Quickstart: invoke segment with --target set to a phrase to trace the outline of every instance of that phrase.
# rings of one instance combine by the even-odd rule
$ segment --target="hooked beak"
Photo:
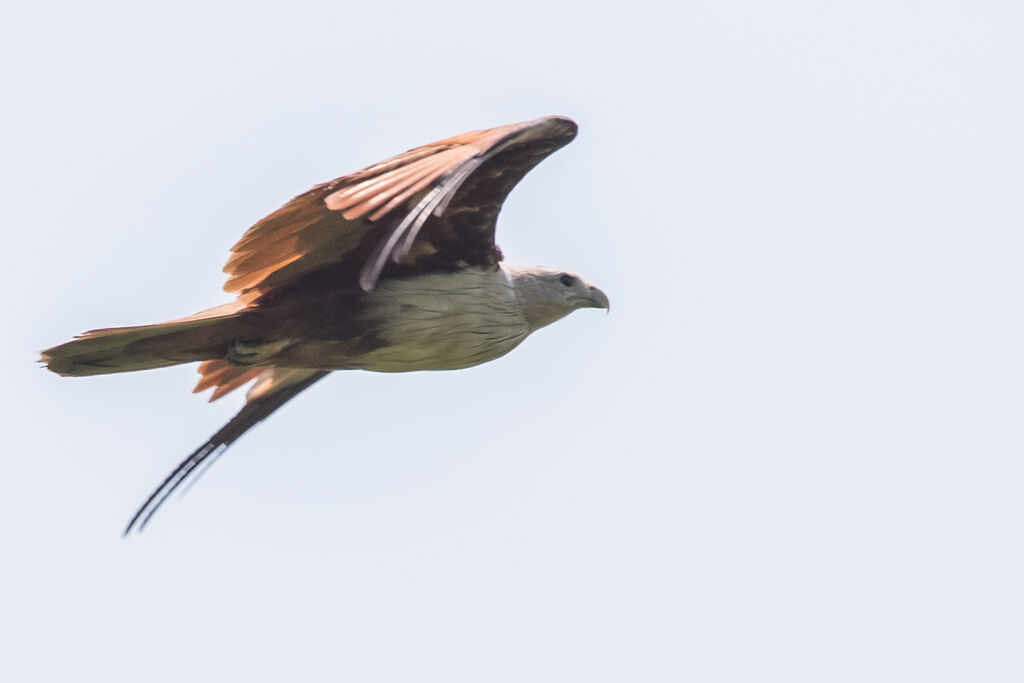
[[[589,296],[582,304],[585,307],[601,308],[610,311],[610,303],[608,297],[603,291],[596,287],[588,284]]]

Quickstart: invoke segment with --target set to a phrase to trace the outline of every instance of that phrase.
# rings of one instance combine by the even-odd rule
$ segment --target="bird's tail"
[[[160,368],[178,364],[224,357],[231,342],[236,339],[245,338],[251,323],[243,305],[233,302],[182,319],[146,326],[100,329],[87,332],[71,341],[43,351],[40,360],[50,370],[64,376],[85,376]]]

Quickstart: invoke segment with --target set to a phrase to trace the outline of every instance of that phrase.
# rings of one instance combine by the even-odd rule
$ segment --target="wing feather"
[[[343,212],[343,217],[349,220],[354,220],[367,214],[371,210],[424,179],[432,180],[437,178],[453,160],[452,150],[445,150],[388,172],[339,190],[325,197],[324,202],[328,209]]]
[[[520,178],[540,160],[575,137],[575,123],[556,116],[537,120],[466,133],[413,149],[349,175],[314,187],[252,226],[234,246],[224,271],[229,275],[225,288],[247,303],[318,270],[335,267],[349,279],[338,285],[371,290],[380,276],[388,274],[388,259],[405,268],[423,271],[454,268],[458,265],[495,265],[501,256],[494,242],[494,224],[504,198]],[[457,223],[448,220],[448,214],[472,214],[479,220],[468,231],[464,219]],[[429,248],[413,248],[414,242],[431,241]],[[486,193],[478,190],[483,180],[491,187]],[[486,178],[472,183],[481,170],[486,170]],[[478,191],[464,192],[463,186],[474,186]]]
[[[141,531],[174,491],[183,485],[191,486],[226,449],[246,432],[304,390],[329,373],[325,371],[264,368],[259,380],[247,396],[247,403],[234,417],[184,460],[171,472],[138,509],[126,527],[124,535],[137,531]]]

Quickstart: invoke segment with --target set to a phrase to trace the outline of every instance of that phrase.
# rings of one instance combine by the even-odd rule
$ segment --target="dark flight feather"
[[[283,387],[277,391],[250,401],[224,426],[177,466],[139,508],[122,533],[126,536],[133,531],[142,531],[152,517],[174,491],[191,478],[193,484],[206,469],[200,469],[204,462],[210,464],[233,443],[256,424],[265,419],[288,401],[328,374],[324,371],[320,371],[298,382]]]

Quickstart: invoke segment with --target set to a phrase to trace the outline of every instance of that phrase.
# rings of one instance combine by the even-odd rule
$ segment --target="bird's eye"
[[[560,276],[560,280],[561,284],[567,287],[571,287],[575,282],[575,278],[568,274],[564,274]]]

